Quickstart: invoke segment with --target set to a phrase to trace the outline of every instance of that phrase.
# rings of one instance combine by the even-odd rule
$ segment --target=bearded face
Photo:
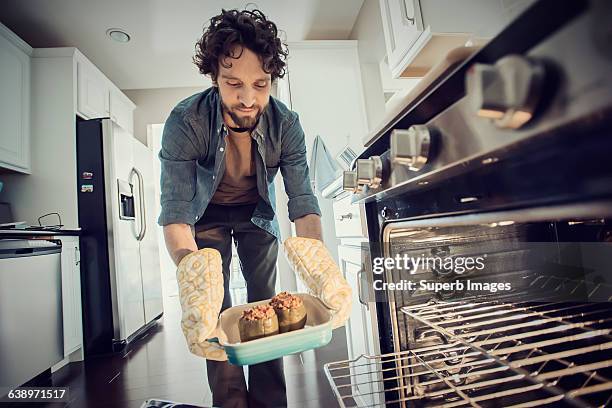
[[[255,127],[269,101],[271,86],[271,75],[264,71],[261,58],[246,47],[235,47],[231,55],[225,58],[223,64],[219,64],[219,73],[216,84],[219,89],[222,103],[224,120],[229,127],[251,129]]]

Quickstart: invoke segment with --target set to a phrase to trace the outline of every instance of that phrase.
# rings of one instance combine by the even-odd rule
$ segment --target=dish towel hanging
[[[317,135],[314,139],[310,164],[311,169],[310,173],[311,183],[313,190],[321,192],[326,187],[335,180],[342,174],[342,170],[336,160],[331,156],[320,135]]]

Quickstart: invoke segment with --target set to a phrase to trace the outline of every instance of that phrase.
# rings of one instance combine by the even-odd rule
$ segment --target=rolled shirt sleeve
[[[196,192],[197,179],[196,170],[196,162],[199,156],[194,132],[185,122],[181,114],[175,109],[171,113],[164,126],[159,157],[161,164],[160,186],[161,190],[161,212],[157,223],[162,226],[176,223],[193,225],[197,216],[193,202]]]
[[[292,222],[296,219],[308,214],[316,214],[320,216],[321,214],[317,199],[313,193],[310,181],[307,159],[304,133],[297,114],[293,114],[295,115],[289,120],[289,124],[281,140],[280,170],[282,175],[285,188],[288,198],[288,211],[289,217]]]

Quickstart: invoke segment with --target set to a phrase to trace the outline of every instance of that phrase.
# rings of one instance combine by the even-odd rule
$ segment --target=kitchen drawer
[[[347,195],[347,196],[333,203],[333,210],[335,223],[336,235],[338,238],[345,237],[360,237],[364,236],[362,227],[359,204],[351,204],[352,195]]]

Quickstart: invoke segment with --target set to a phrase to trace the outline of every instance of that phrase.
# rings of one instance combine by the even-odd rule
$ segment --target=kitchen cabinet
[[[77,60],[77,112],[85,119],[105,117],[109,116],[109,111],[110,103],[109,99],[110,93],[109,88],[104,78],[93,65],[83,60]]]
[[[348,355],[350,360],[358,359],[362,356],[370,356],[379,354],[377,329],[374,325],[376,321],[373,316],[375,302],[367,288],[368,283],[365,276],[367,272],[362,255],[361,247],[353,244],[339,246],[340,267],[353,292],[353,301],[351,313],[346,325]],[[358,406],[379,406],[378,395],[376,391],[378,391],[379,379],[372,365],[368,365],[368,359],[363,359],[351,368],[351,375],[353,386],[353,394]]]
[[[108,117],[130,133],[133,133],[133,112],[136,106],[88,60],[82,55],[76,54],[77,74],[77,114],[86,119]]]
[[[397,77],[397,71],[407,64],[406,59],[410,58],[409,52],[422,33],[422,27],[417,26],[417,21],[416,14],[421,12],[417,1],[409,0],[380,0],[381,12],[388,62],[394,77]]]
[[[133,126],[132,115],[135,106],[120,90],[77,49],[72,47],[38,48],[32,50],[31,63],[31,130],[30,134],[31,152],[31,174],[27,177],[17,174],[3,174],[3,200],[11,202],[17,219],[36,225],[39,216],[53,211],[61,214],[62,223],[67,230],[79,228],[77,190],[80,185],[77,178],[76,133],[75,120],[112,116],[122,128],[130,133]]]
[[[469,42],[474,45],[478,45],[493,37],[518,14],[534,1],[530,0],[510,0],[501,2],[486,0],[380,0],[382,22],[387,52],[388,64],[393,77],[422,77],[451,49],[462,46]]]
[[[375,298],[368,275],[370,273],[368,240],[361,224],[361,206],[351,203],[352,195],[344,192],[335,197],[333,204],[333,215],[335,219],[336,236],[340,238],[338,249],[339,266],[353,293],[351,314],[345,326],[347,338],[347,347],[349,359],[354,360],[364,356],[378,355],[380,352]],[[383,382],[375,372],[377,367],[370,365],[368,359],[362,358],[352,369],[352,393],[358,406],[379,406],[383,404],[378,399],[380,395],[377,391]]]
[[[363,236],[361,219],[359,206],[351,203],[352,195],[346,195],[345,197],[334,201],[333,204],[333,209],[336,237],[340,238],[345,237],[359,237]]]
[[[131,134],[133,134],[133,114],[135,106],[130,99],[117,89],[110,89],[110,102],[109,113],[112,121],[116,123]]]
[[[28,174],[30,173],[30,105],[31,67],[30,56],[33,49],[6,27],[0,23],[0,157],[0,167]]]
[[[82,347],[82,316],[81,293],[79,237],[74,236],[62,236],[57,238],[62,241],[61,269],[62,285],[62,299],[63,321],[64,345],[64,357],[68,356],[75,351]]]

